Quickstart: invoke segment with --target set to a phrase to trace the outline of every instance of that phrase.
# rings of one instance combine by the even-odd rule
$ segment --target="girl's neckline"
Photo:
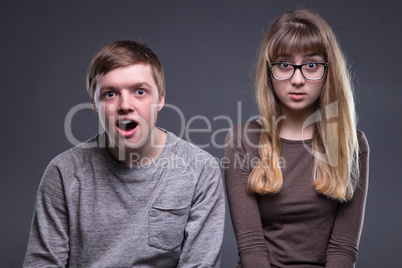
[[[312,141],[312,139],[297,140],[293,140],[280,137],[281,142],[287,143],[290,144],[296,144],[311,143]],[[262,126],[257,120],[252,120],[252,122],[256,124],[260,129]]]

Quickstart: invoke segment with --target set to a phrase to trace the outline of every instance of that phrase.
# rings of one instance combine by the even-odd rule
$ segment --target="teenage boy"
[[[44,174],[38,191],[24,267],[171,267],[219,267],[224,227],[224,197],[220,170],[217,162],[210,154],[164,130],[155,126],[157,114],[163,107],[165,98],[165,85],[164,72],[157,56],[145,45],[132,41],[117,41],[102,48],[95,56],[90,64],[87,75],[87,88],[94,108],[105,131],[92,139],[59,155],[51,161]]]

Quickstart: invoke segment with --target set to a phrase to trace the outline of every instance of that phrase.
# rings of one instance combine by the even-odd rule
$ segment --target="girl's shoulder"
[[[256,120],[249,120],[241,123],[229,129],[228,133],[227,134],[226,139],[239,139],[241,140],[250,135],[253,136],[260,136],[261,127],[262,127],[260,123]]]
[[[359,149],[360,153],[365,152],[369,152],[369,144],[366,136],[364,132],[358,129],[357,130],[357,137],[359,145]]]

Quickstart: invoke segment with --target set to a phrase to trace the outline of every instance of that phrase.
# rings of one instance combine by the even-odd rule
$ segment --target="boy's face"
[[[156,122],[157,114],[162,108],[164,104],[164,96],[159,96],[157,87],[152,74],[152,70],[150,65],[140,63],[114,69],[105,74],[96,77],[96,87],[94,97],[94,107],[107,134],[110,142],[122,149],[133,148],[141,148],[148,145],[152,146],[152,135]]]

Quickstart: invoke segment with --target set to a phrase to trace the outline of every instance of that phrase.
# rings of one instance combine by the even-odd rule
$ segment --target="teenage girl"
[[[332,30],[323,18],[307,9],[284,13],[273,22],[262,41],[256,67],[256,97],[260,114],[260,120],[251,120],[237,126],[227,134],[225,155],[231,162],[224,172],[232,222],[238,246],[239,266],[243,268],[290,267],[329,267],[338,268],[354,267],[357,260],[358,246],[362,228],[367,193],[369,149],[365,135],[356,128],[356,117],[351,80],[345,60]]]

